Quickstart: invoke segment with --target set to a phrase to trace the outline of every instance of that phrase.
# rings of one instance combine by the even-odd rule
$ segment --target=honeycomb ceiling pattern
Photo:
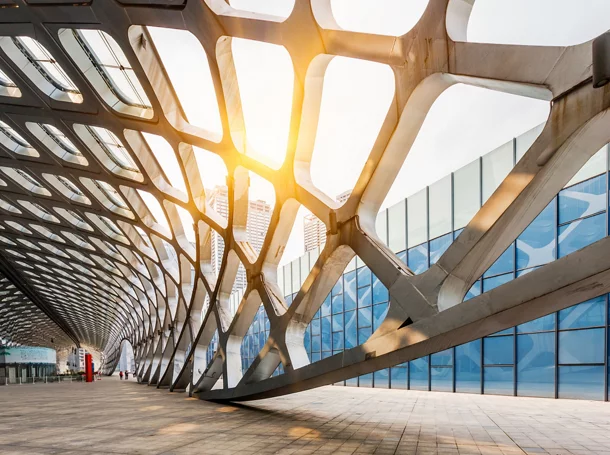
[[[610,268],[607,242],[583,253],[601,255],[590,267],[575,267],[579,252],[463,304],[463,295],[595,151],[610,140],[602,118],[610,99],[605,89],[595,91],[589,83],[592,43],[567,48],[464,43],[473,0],[432,0],[415,27],[400,37],[365,34],[341,29],[332,15],[331,0],[297,0],[286,18],[238,10],[223,0],[16,0],[0,3],[0,239],[2,246],[0,269],[20,290],[3,281],[3,289],[20,304],[0,307],[8,310],[0,335],[16,343],[89,345],[104,352],[104,372],[115,370],[122,339],[133,343],[140,381],[215,399],[251,399],[294,392],[363,374],[468,341],[564,307],[600,290],[594,286],[580,287],[565,295],[565,287],[593,280]],[[440,260],[424,274],[416,276],[376,237],[375,217],[405,159],[430,106],[445,89],[458,82],[553,101],[547,128]],[[395,94],[369,155],[346,203],[341,205],[313,185],[310,172],[326,69],[336,56],[361,59],[386,65],[394,72]],[[235,37],[284,46],[293,61],[294,88],[286,157],[278,169],[247,151],[244,118],[231,43]],[[310,365],[303,343],[304,331],[341,273],[357,254],[391,292],[389,315],[368,342]],[[221,127],[191,124],[155,42],[150,26],[186,30],[199,41],[207,56]],[[327,225],[327,242],[292,305],[287,304],[277,283],[277,269],[301,204]],[[262,178],[275,189],[275,202],[267,235],[259,253],[249,245],[246,234],[249,186],[253,178]],[[229,219],[213,210],[199,159],[207,155],[221,158],[228,173]],[[261,304],[270,320],[269,339],[251,366],[242,372],[240,344]],[[231,310],[231,289],[241,263],[246,268],[248,286],[235,312]],[[218,272],[212,262],[212,238],[221,236],[225,252]],[[219,341],[210,358],[207,351],[216,333]],[[270,376],[282,364],[283,374]],[[556,294],[551,303],[542,297]]]

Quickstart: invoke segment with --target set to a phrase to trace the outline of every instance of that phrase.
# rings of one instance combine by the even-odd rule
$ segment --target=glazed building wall
[[[510,395],[608,400],[608,294],[591,300],[481,339],[396,366],[339,383],[353,386]],[[510,171],[542,130],[539,126],[379,214],[377,225],[377,234],[414,273],[422,273],[439,258]],[[608,235],[608,146],[604,146],[581,170],[483,275],[466,295],[466,300],[503,284],[538,267],[584,247]],[[359,259],[355,258],[338,281],[307,329],[304,341],[312,363],[363,343],[383,321],[388,309],[388,291]],[[279,280],[289,305],[292,301],[320,253],[315,249],[280,269]],[[270,326],[262,306],[242,343],[242,368],[247,369],[266,341]]]

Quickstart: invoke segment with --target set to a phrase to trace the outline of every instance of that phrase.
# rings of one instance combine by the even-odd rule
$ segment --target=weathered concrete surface
[[[113,378],[90,384],[82,383],[0,387],[0,454],[244,454],[267,453],[302,454],[318,453],[443,454],[610,454],[610,409],[606,403],[390,390],[335,387],[326,387],[285,397],[259,401],[251,405],[211,403]]]

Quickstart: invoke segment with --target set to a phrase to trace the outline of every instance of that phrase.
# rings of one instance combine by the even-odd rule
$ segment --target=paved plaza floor
[[[111,377],[91,384],[73,383],[0,386],[0,454],[244,454],[267,453],[298,454],[322,453],[437,454],[610,454],[610,403],[581,401],[539,399],[392,390],[328,387],[284,397],[240,404],[222,404],[205,402],[186,396]]]

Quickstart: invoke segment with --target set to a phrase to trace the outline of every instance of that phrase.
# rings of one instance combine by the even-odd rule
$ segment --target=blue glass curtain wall
[[[469,343],[367,375],[345,381],[340,385],[503,395],[608,400],[609,369],[608,294]],[[510,171],[510,160],[514,163],[530,145],[517,138],[510,143],[451,175],[451,192],[446,192],[447,181],[435,191],[432,185],[416,195],[417,201],[410,207],[411,198],[381,213],[378,222],[378,234],[414,273],[422,273],[438,260],[502,179],[501,173]],[[552,261],[585,247],[608,235],[608,147],[597,153],[595,164],[588,163],[568,186],[560,192],[470,289],[465,301]],[[314,362],[358,345],[367,340],[384,319],[388,309],[388,291],[366,266],[357,266],[342,275],[306,330],[304,341],[310,360]],[[253,360],[253,349],[241,350],[245,368]],[[289,305],[296,294],[288,292],[286,300]],[[247,337],[261,337],[256,332],[249,331]],[[257,341],[244,341],[244,346],[253,346]],[[422,232],[426,233],[429,240],[422,242]],[[450,204],[442,203],[448,196]],[[289,277],[285,271],[284,285]],[[266,323],[258,320],[259,328]],[[413,227],[408,218],[415,219]]]

